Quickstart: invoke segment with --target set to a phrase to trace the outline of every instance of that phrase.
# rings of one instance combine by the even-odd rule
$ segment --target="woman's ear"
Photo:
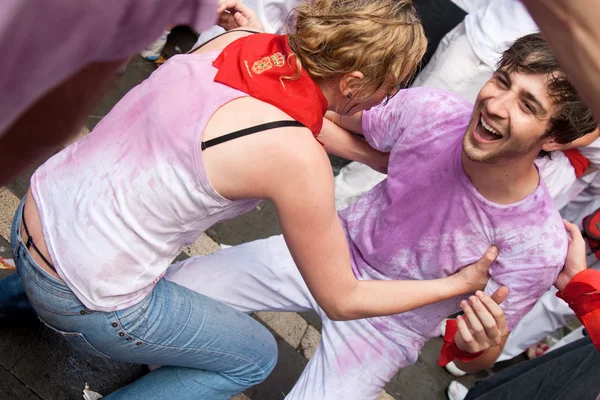
[[[357,87],[360,80],[364,78],[364,75],[359,71],[352,71],[352,72],[344,74],[340,80],[339,89],[342,96],[351,98],[357,94],[351,92],[354,90],[352,89]]]

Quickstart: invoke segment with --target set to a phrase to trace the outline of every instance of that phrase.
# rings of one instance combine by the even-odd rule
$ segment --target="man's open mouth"
[[[476,127],[476,133],[482,141],[487,141],[489,142],[499,140],[503,137],[500,133],[487,123],[485,121],[481,115],[479,122]]]

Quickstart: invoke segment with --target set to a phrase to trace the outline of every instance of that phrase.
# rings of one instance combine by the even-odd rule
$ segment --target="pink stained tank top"
[[[209,227],[217,222],[232,218],[255,207],[260,200],[230,201],[219,195],[209,183],[204,169],[200,145],[207,122],[219,107],[246,94],[213,81],[216,71],[212,64],[218,52],[174,56],[147,79],[128,93],[89,135],[55,155],[36,171],[31,180],[32,191],[39,211],[45,240],[57,272],[86,307],[100,311],[112,311],[125,308],[138,302],[148,294],[183,247],[193,242]]]

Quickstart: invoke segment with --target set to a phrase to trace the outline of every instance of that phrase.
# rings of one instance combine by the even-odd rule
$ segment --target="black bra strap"
[[[193,48],[185,54],[190,54],[196,51],[214,40],[215,40],[226,34],[236,32],[244,32],[253,34],[257,34],[261,32],[259,32],[251,30],[241,29],[235,29],[237,30],[233,30],[227,31],[216,36],[210,39],[198,46]]]
[[[201,143],[201,149],[204,150],[210,147],[235,139],[255,133],[272,129],[283,127],[304,127],[303,123],[293,120],[282,120],[258,125],[230,133]]]

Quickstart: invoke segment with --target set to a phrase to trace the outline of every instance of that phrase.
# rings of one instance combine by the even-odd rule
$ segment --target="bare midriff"
[[[46,246],[41,226],[41,222],[36,204],[32,194],[31,189],[28,189],[23,212],[23,218],[26,222],[33,241],[44,257],[54,264]],[[44,261],[32,246],[28,249],[32,258],[38,265],[42,269],[52,276],[58,279],[61,279],[57,273]],[[21,238],[24,243],[27,243],[27,236],[22,222],[21,221],[20,234]]]

